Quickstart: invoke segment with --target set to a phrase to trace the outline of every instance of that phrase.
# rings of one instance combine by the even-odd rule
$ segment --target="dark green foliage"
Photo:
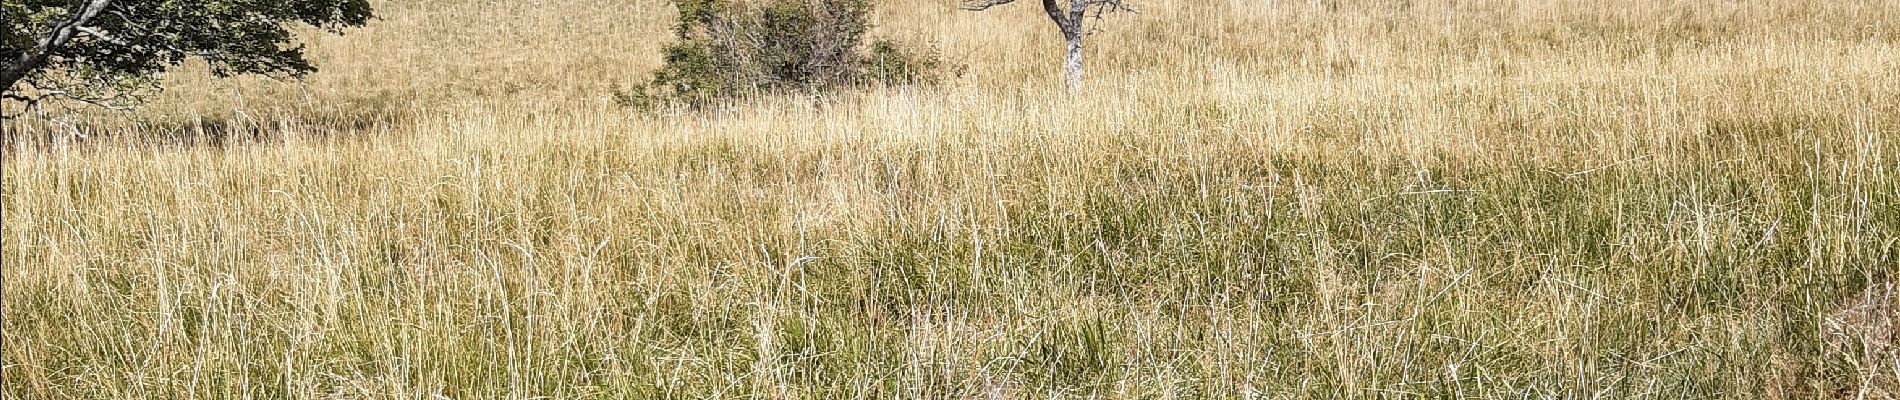
[[[666,101],[697,105],[759,93],[805,92],[870,83],[897,84],[925,83],[934,80],[940,63],[933,51],[908,49],[888,40],[879,40],[865,50],[864,42],[872,6],[868,0],[680,0],[675,3],[682,18],[674,30],[678,41],[664,48],[664,66],[655,72],[650,82],[616,94],[617,101],[626,106],[645,107]]]
[[[301,46],[293,43],[289,25],[299,22],[333,32],[365,24],[372,15],[368,0],[120,0],[105,2],[102,11],[88,21],[76,19],[92,1],[46,0],[2,0],[0,4],[5,29],[0,35],[0,69],[19,73],[1,82],[9,93],[29,87],[39,93],[67,91],[67,96],[85,100],[151,87],[154,76],[193,57],[204,59],[217,76],[256,74],[278,77],[296,77],[316,70],[305,57]],[[62,23],[85,28],[73,30],[68,41],[50,41]]]

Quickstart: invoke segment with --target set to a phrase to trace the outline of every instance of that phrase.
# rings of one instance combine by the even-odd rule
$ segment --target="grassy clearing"
[[[322,72],[301,85],[176,74],[173,91],[137,116],[64,115],[8,128],[57,139],[78,128],[90,139],[14,144],[1,178],[5,398],[1335,398],[1339,397],[1892,398],[1900,395],[1893,287],[1900,253],[1900,6],[1893,1],[1155,1],[1093,40],[1091,85],[1073,100],[1059,86],[1056,35],[1030,7],[973,16],[922,0],[887,3],[880,30],[936,41],[968,73],[942,86],[762,100],[704,114],[641,115],[612,106],[610,89],[653,67],[668,19],[663,2],[554,1],[503,5],[441,1],[381,5],[383,20],[349,37],[313,39]]]

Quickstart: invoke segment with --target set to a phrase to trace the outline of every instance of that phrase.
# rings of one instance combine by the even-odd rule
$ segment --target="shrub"
[[[866,55],[861,73],[867,78],[886,84],[936,84],[945,68],[941,59],[932,48],[915,49],[889,40],[877,40],[870,48]]]
[[[872,7],[868,0],[676,0],[681,17],[675,31],[677,41],[664,47],[664,65],[653,73],[651,80],[615,97],[623,106],[648,107],[669,101],[696,106],[758,93],[808,92],[838,87],[868,84],[913,84],[934,82],[941,63],[932,49],[911,49],[890,40],[877,40],[865,50],[863,44]]]

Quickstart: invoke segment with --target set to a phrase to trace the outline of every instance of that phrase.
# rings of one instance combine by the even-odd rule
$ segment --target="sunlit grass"
[[[1890,1],[1633,2],[1156,1],[1092,40],[1090,84],[1074,98],[1058,85],[1057,37],[1028,3],[990,14],[952,14],[947,4],[901,0],[885,5],[879,29],[934,41],[968,72],[943,86],[762,99],[710,112],[644,114],[614,107],[606,90],[653,67],[668,18],[663,2],[382,3],[382,22],[346,37],[311,39],[323,72],[300,84],[173,75],[173,89],[138,115],[62,115],[9,127],[52,140],[16,143],[0,178],[4,270],[5,398],[1307,398],[1372,397],[1583,398],[1894,398],[1900,385],[1893,286],[1900,245],[1900,5]]]

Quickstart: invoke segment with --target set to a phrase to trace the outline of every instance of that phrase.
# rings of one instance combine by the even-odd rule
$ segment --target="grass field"
[[[211,78],[198,66],[168,76],[168,90],[135,114],[77,111],[14,124],[0,184],[4,325],[0,392],[6,399],[1059,398],[1535,398],[1900,399],[1900,14],[1896,0],[1142,0],[1140,14],[1114,16],[1090,42],[1088,85],[1072,97],[1060,84],[1060,36],[1031,3],[958,13],[950,1],[884,1],[876,33],[935,46],[963,72],[939,85],[762,98],[708,111],[643,113],[615,106],[612,93],[656,69],[674,12],[663,0],[379,1],[377,22],[344,36],[307,36],[319,72],[300,82]]]

